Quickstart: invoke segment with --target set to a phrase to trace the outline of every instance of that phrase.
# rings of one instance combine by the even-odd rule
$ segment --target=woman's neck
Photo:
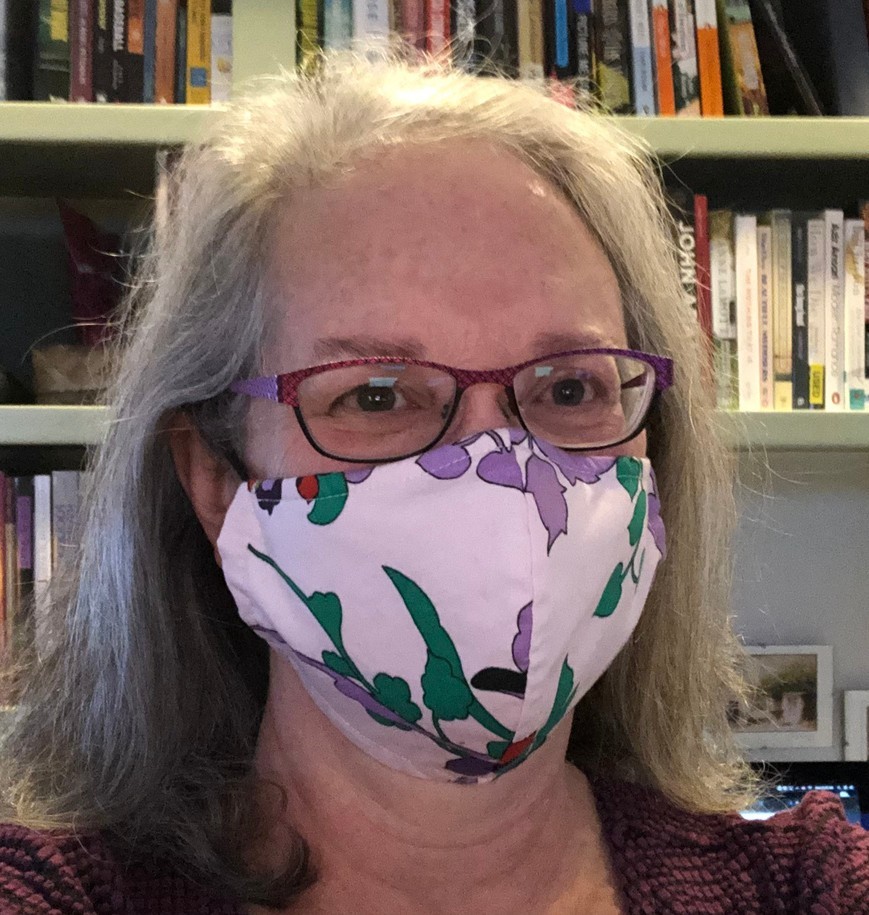
[[[556,912],[566,900],[588,899],[589,891],[614,897],[593,797],[585,777],[564,760],[568,723],[555,730],[543,746],[520,767],[491,783],[473,786],[431,782],[392,771],[358,750],[318,710],[287,663],[277,660],[272,665],[270,692],[257,749],[256,768],[258,775],[283,787],[288,799],[285,823],[302,835],[311,847],[319,880],[294,911],[376,913],[511,911]],[[277,838],[280,827],[253,854],[259,864],[276,866],[285,848]],[[616,911],[614,905],[572,910]]]

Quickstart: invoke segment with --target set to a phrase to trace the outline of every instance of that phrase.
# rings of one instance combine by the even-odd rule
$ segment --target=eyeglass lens
[[[382,460],[422,451],[440,437],[450,419],[458,393],[457,381],[447,372],[430,367],[388,362],[341,367],[309,376],[298,387],[299,410],[310,436],[327,454],[350,460]],[[534,435],[564,448],[598,448],[630,438],[643,422],[654,392],[655,378],[653,368],[641,360],[607,354],[580,354],[548,359],[527,367],[515,375],[513,387],[522,422]]]

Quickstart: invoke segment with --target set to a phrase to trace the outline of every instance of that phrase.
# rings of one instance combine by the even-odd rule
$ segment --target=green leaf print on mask
[[[623,564],[619,563],[613,571],[604,589],[603,593],[593,616],[605,618],[611,616],[620,602],[622,595],[622,586],[625,576]]]
[[[317,525],[326,525],[332,523],[341,513],[346,503],[348,495],[348,489],[347,482],[343,474],[338,472],[316,475],[319,488],[312,508],[308,515],[308,520]]]
[[[625,456],[621,456],[617,459],[616,468],[616,475],[619,482],[633,500],[639,486],[642,473],[642,465],[637,459]]]
[[[409,723],[416,723],[422,717],[422,713],[418,706],[411,700],[410,686],[403,678],[388,675],[384,673],[379,673],[373,678],[374,698]]]
[[[463,719],[469,716],[498,736],[511,741],[515,733],[505,727],[487,711],[473,695],[463,672],[461,661],[452,639],[443,627],[433,603],[417,584],[397,570],[384,566],[383,569],[397,590],[426,645],[429,655],[423,677],[426,681],[423,700],[435,718],[446,717],[440,715],[441,705],[449,712],[449,720]],[[465,704],[466,694],[470,696],[470,701]],[[432,663],[433,658],[442,663]]]
[[[354,668],[342,657],[333,651],[323,650],[322,655],[323,663],[330,669],[343,676],[354,677]]]
[[[639,540],[645,526],[647,499],[645,491],[641,490],[637,499],[633,515],[628,527],[629,539],[630,546],[635,546]]]

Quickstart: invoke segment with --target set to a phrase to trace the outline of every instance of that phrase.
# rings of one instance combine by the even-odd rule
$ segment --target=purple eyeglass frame
[[[605,446],[563,449],[570,451],[588,451],[603,447],[612,447],[636,437],[645,426],[649,414],[657,398],[673,384],[673,362],[671,358],[629,349],[607,348],[587,348],[560,352],[529,360],[513,366],[491,370],[466,370],[430,361],[392,356],[367,357],[327,363],[290,372],[235,381],[228,387],[231,392],[284,404],[293,408],[301,428],[310,444],[323,456],[352,463],[383,463],[395,461],[421,453],[437,444],[447,431],[456,414],[463,392],[475,384],[490,383],[502,386],[507,390],[513,410],[525,429],[524,420],[518,408],[513,387],[515,376],[526,368],[557,358],[580,355],[601,355],[622,356],[646,363],[653,368],[655,375],[654,393],[642,421],[631,435]],[[424,447],[408,454],[386,459],[369,459],[349,458],[327,452],[314,439],[301,412],[298,396],[299,385],[309,377],[340,368],[385,363],[408,365],[436,369],[448,374],[456,381],[456,393],[451,410],[438,437]]]

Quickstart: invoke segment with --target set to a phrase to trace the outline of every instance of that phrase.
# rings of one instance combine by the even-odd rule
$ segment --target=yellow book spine
[[[188,0],[187,13],[187,55],[186,78],[186,103],[191,104],[210,104],[211,98],[210,84],[211,48],[210,23],[210,0]]]

